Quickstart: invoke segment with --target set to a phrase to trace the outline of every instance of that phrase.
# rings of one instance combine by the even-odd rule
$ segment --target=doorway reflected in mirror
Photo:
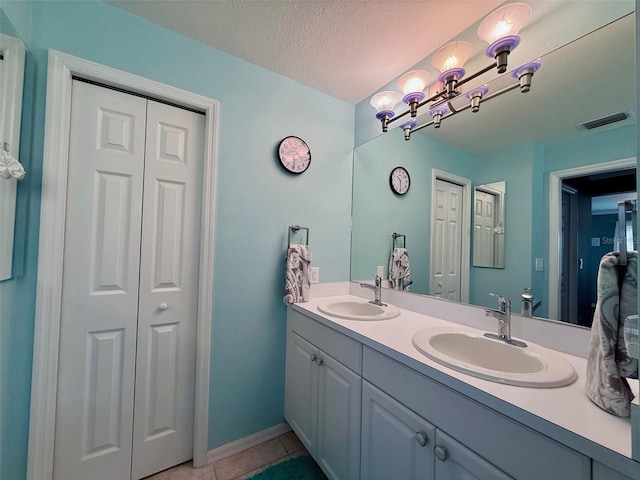
[[[599,261],[606,253],[620,250],[618,231],[618,205],[620,201],[637,201],[636,182],[636,168],[631,168],[597,173],[562,179],[562,194],[561,287],[560,320],[587,327],[591,326],[596,303],[596,283]],[[632,224],[635,216],[629,216],[624,229],[632,233],[626,236],[628,242],[626,246],[627,250],[638,250],[633,231],[637,231],[637,226]]]

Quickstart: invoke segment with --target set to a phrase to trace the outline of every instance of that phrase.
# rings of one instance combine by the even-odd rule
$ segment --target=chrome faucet
[[[516,340],[511,338],[511,334],[510,330],[511,326],[511,304],[510,300],[500,295],[494,293],[490,293],[491,296],[497,297],[499,306],[498,310],[490,309],[486,309],[485,312],[486,316],[492,316],[498,320],[499,324],[498,334],[486,333],[483,335],[487,337],[500,340],[512,345],[522,347],[527,347],[526,343]]]
[[[381,289],[382,279],[379,275],[375,275],[375,285],[371,285],[366,283],[360,283],[361,287],[370,289],[374,291],[374,300],[368,302],[378,306],[388,306],[381,302]]]

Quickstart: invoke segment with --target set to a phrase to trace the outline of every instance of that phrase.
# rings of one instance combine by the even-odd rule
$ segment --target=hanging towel
[[[624,325],[625,319],[629,316],[638,314],[637,266],[637,252],[633,251],[627,251],[627,264],[622,282],[620,294],[620,313],[619,317],[620,321],[618,329],[618,350],[616,360],[620,376],[628,378],[638,378],[638,359],[629,354],[627,346],[624,337]]]
[[[600,262],[597,279],[597,300],[591,332],[590,350],[587,365],[585,389],[587,396],[598,406],[609,413],[622,417],[628,417],[630,413],[630,403],[634,397],[625,377],[637,377],[637,360],[630,358],[627,352],[623,337],[624,317],[637,312],[637,253],[629,252],[626,267],[619,264],[619,252],[611,252],[603,256]]]
[[[288,246],[286,261],[286,265],[284,301],[287,305],[297,302],[306,302],[309,300],[310,282],[309,268],[311,263],[311,252],[308,245],[293,244]]]
[[[403,291],[409,291],[409,285],[412,283],[411,278],[409,258],[408,251],[404,248],[394,248],[391,253],[389,263],[389,269],[388,267],[390,285],[392,289]]]

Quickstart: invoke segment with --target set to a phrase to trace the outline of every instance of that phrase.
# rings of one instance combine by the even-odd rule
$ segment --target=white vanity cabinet
[[[433,480],[435,472],[435,458],[434,451],[436,430],[434,426],[368,382],[363,380],[362,403],[362,427],[361,478],[369,480]]]
[[[454,479],[477,480],[512,480],[512,478],[421,417],[365,380],[363,384],[361,478],[368,480],[447,480]]]
[[[522,409],[463,381],[447,375],[387,345],[382,338],[371,339],[372,326],[360,327],[331,322],[309,309],[294,307],[287,312],[287,340],[285,418],[329,478],[348,480],[453,480],[630,480],[637,477],[635,463],[597,445],[579,441],[564,443],[540,432],[555,426],[541,423],[541,419]]]
[[[506,474],[484,459],[451,437],[437,429],[434,452],[437,459],[435,467],[435,476],[436,480],[449,480],[453,479],[476,480],[513,480],[513,478]]]
[[[285,418],[306,448],[330,479],[349,480],[360,478],[361,374],[361,344],[346,336],[288,308],[285,401]]]
[[[365,345],[363,349],[363,377],[391,397],[436,427],[435,453],[436,457],[436,479],[465,478],[493,479],[500,480],[512,478],[519,480],[591,480],[591,459],[546,437],[527,427],[481,404]]]
[[[593,469],[592,474],[592,480],[633,480],[632,478],[616,471],[605,465],[601,463],[594,460],[592,466]],[[638,476],[640,478],[640,472]]]

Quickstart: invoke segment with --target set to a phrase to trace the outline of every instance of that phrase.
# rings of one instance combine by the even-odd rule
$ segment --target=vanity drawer
[[[361,375],[362,369],[362,344],[335,330],[288,307],[287,312],[287,319],[288,329],[293,331],[343,364],[356,373]]]
[[[552,440],[517,422],[413,370],[382,354],[365,346],[363,352],[363,377],[497,467],[518,480],[589,480],[591,476],[591,462],[589,458]]]

